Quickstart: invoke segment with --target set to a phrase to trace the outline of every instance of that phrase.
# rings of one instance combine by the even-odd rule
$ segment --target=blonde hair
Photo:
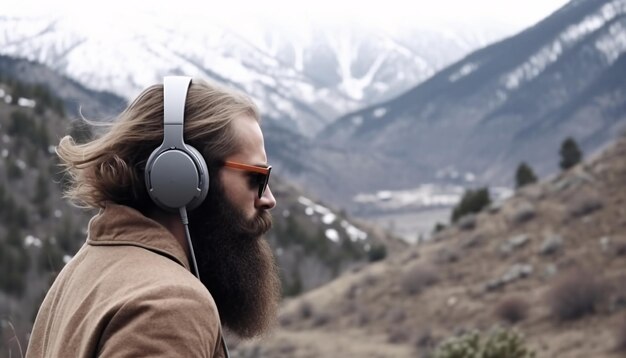
[[[112,123],[100,124],[111,128],[104,134],[86,144],[79,144],[69,135],[62,138],[56,150],[65,172],[69,175],[70,185],[64,194],[77,206],[85,208],[103,208],[108,200],[142,210],[152,205],[145,188],[144,175],[145,164],[149,156],[163,141],[163,85],[159,84],[145,89]],[[247,96],[194,79],[187,95],[185,110],[184,137],[186,143],[196,148],[204,156],[209,168],[237,150],[237,142],[230,123],[238,117],[245,115],[260,121],[257,107]]]

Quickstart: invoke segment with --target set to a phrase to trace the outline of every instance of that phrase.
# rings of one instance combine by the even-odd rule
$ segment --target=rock
[[[469,214],[460,218],[458,222],[458,227],[463,230],[470,230],[474,228],[476,224],[476,215],[474,214]]]
[[[535,206],[529,202],[519,202],[515,207],[510,219],[516,224],[520,224],[525,222],[535,217],[536,211]]]
[[[569,205],[569,212],[570,216],[575,218],[585,216],[603,207],[603,202],[597,194],[583,194],[574,198]]]
[[[506,285],[519,279],[525,278],[531,275],[533,271],[533,266],[529,264],[515,264],[509,268],[509,269],[501,278],[489,281],[484,287],[485,291],[492,291],[501,288]]]
[[[542,255],[552,255],[560,251],[563,245],[563,240],[561,236],[555,234],[546,235],[545,239],[541,246],[539,253]]]
[[[487,211],[492,214],[494,214],[500,211],[502,208],[504,201],[502,200],[494,202],[493,202],[488,206]]]
[[[542,186],[540,185],[527,185],[519,189],[519,194],[534,201],[540,200],[544,198],[545,197],[545,193]]]
[[[599,239],[599,242],[601,250],[603,253],[608,254],[610,251],[610,247],[611,241],[609,237],[606,236]]]
[[[515,236],[509,239],[500,246],[500,253],[507,255],[520,248],[524,246],[529,242],[530,238],[527,234],[523,234]]]
[[[501,279],[505,284],[507,284],[513,281],[529,276],[533,271],[533,266],[529,264],[515,264],[505,273]]]

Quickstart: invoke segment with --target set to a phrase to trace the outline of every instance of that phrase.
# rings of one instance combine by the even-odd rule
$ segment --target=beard
[[[197,262],[201,281],[210,292],[217,306],[222,323],[228,328],[241,337],[250,338],[264,333],[275,324],[281,292],[280,278],[270,246],[262,235],[271,228],[272,222],[270,213],[265,210],[257,212],[253,218],[248,218],[226,198],[224,190],[218,179],[210,183],[211,190],[202,204],[189,214],[189,228]]]

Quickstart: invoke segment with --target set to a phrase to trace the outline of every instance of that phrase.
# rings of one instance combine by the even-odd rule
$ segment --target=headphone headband
[[[163,116],[164,126],[163,143],[151,153],[146,165],[145,176],[146,185],[149,195],[158,206],[167,211],[175,212],[184,207],[191,211],[201,204],[208,192],[209,180],[208,168],[201,154],[194,148],[184,142],[184,123],[185,105],[188,89],[191,83],[191,77],[175,76],[168,76],[164,78],[163,91]]]
[[[166,76],[164,79],[164,125],[182,125],[183,123],[185,105],[188,89],[191,83],[191,77],[175,76]]]

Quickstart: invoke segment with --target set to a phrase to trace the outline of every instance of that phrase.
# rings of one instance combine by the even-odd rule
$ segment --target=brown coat
[[[132,208],[110,204],[90,221],[87,242],[59,274],[46,296],[38,313],[29,342],[26,357],[138,357],[142,356],[175,357],[225,357],[221,344],[222,333],[217,309],[214,300],[204,285],[191,274],[184,250],[167,229]]]

